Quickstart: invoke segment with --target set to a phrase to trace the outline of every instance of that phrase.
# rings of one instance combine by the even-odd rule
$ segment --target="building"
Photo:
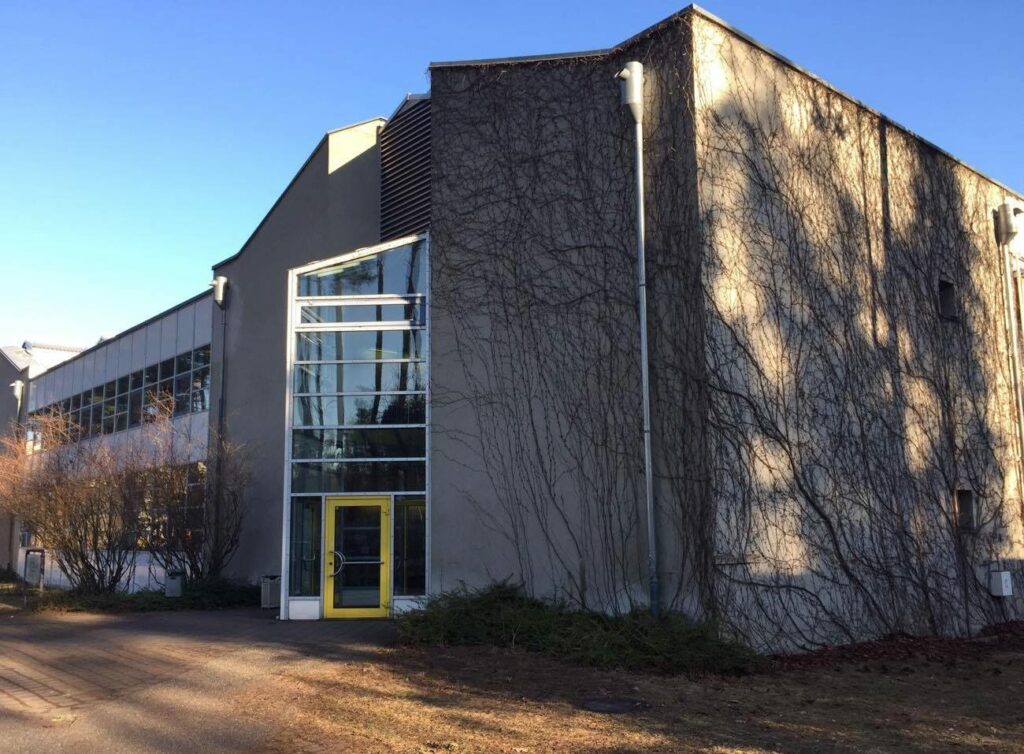
[[[26,420],[25,398],[32,380],[43,372],[72,357],[83,349],[68,346],[27,342],[19,346],[0,346],[0,386],[8,387],[0,395],[0,433],[8,432]],[[17,565],[19,548],[24,544],[21,528],[12,516],[0,512],[0,569],[13,569]]]
[[[149,384],[173,391],[183,414],[251,447],[258,459],[241,546],[230,568],[241,578],[282,575],[282,619],[383,616],[443,591],[511,579],[535,594],[591,609],[626,610],[649,604],[649,562],[655,561],[660,606],[716,622],[761,648],[809,647],[892,633],[962,633],[1021,614],[1022,456],[1019,257],[1024,251],[1012,228],[1021,197],[693,5],[612,49],[574,54],[432,64],[430,94],[406,97],[392,115],[327,133],[241,250],[212,268],[226,291],[221,302],[201,295],[30,380],[28,411],[60,404],[88,419],[91,435],[133,431]],[[633,119],[621,105],[617,75],[631,60],[642,63],[655,553],[646,537],[639,325],[637,314]]]

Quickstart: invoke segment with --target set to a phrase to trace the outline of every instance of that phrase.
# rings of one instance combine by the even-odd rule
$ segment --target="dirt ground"
[[[58,614],[24,615],[13,609],[0,616],[0,751],[167,752],[574,752],[708,752],[738,754],[773,752],[1024,752],[1024,641],[1013,637],[982,642],[889,643],[792,662],[776,672],[737,679],[658,677],[580,668],[521,651],[476,648],[414,649],[394,644],[394,625],[378,622],[277,622],[267,611],[235,610],[122,615]],[[627,698],[633,706],[617,715],[585,710],[585,701]]]
[[[718,754],[778,752],[1024,752],[1024,653],[994,648],[960,660],[919,658],[894,664],[888,660],[787,671],[733,680],[662,678],[576,668],[522,652],[462,648],[430,652],[398,648],[381,651],[379,659],[369,662],[303,662],[275,675],[271,683],[244,698],[243,703],[273,710],[276,700],[290,700],[277,721],[281,729],[268,748],[276,752],[358,751],[363,752],[712,752]],[[601,715],[581,709],[582,701],[602,697],[626,698],[639,702],[634,712]]]

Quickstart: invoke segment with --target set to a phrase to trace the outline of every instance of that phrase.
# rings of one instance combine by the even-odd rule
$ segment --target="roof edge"
[[[215,271],[219,268],[237,259],[243,254],[260,230],[267,222],[288,192],[319,151],[327,142],[331,135],[376,122],[387,123],[385,118],[378,116],[343,126],[325,132],[311,152],[278,196],[260,221],[240,247],[238,251],[226,258],[210,266]]]
[[[163,311],[112,336],[103,339],[94,345],[81,351],[70,358],[44,370],[29,379],[33,380],[46,374],[54,369],[61,368],[77,360],[158,320],[176,311],[213,295],[213,290],[205,290]]]
[[[14,361],[12,357],[7,352],[4,347],[0,347],[0,353],[15,369],[20,374],[26,372],[31,368],[31,363],[27,365],[23,366]]]
[[[1020,200],[1024,201],[1024,195],[1003,182],[978,169],[909,128],[801,66],[785,56],[742,31],[697,4],[691,4],[622,42],[610,48],[587,51],[473,60],[432,62],[429,70],[464,67],[476,67],[599,58],[621,52],[668,24],[687,15],[696,15],[719,27],[795,71],[813,80],[842,98],[874,115],[887,124],[901,131],[976,175]]]

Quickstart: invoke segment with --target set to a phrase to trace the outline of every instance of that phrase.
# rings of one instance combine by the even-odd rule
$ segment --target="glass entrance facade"
[[[380,527],[380,547],[391,554],[388,578],[382,581],[390,594],[376,594],[375,601],[426,593],[428,498],[428,353],[427,238],[423,236],[383,245],[297,269],[290,276],[288,417],[286,426],[285,543],[283,618],[291,607],[310,618],[308,600],[319,600],[319,616],[344,617],[344,608],[365,601],[367,593],[358,593],[356,564],[346,565],[353,573],[337,572],[339,557],[324,548],[340,534],[325,527],[346,525],[344,516],[327,518],[329,500],[365,497],[386,501]],[[323,596],[327,579],[334,594]]]

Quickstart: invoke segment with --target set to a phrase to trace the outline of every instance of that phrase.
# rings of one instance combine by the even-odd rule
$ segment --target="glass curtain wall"
[[[427,456],[427,240],[420,240],[324,266],[298,275],[293,293],[291,415],[287,441],[290,449],[290,516],[289,592],[291,596],[319,596],[321,563],[321,503],[325,495],[386,494],[392,499],[394,531],[395,596],[424,594],[425,584]]]

